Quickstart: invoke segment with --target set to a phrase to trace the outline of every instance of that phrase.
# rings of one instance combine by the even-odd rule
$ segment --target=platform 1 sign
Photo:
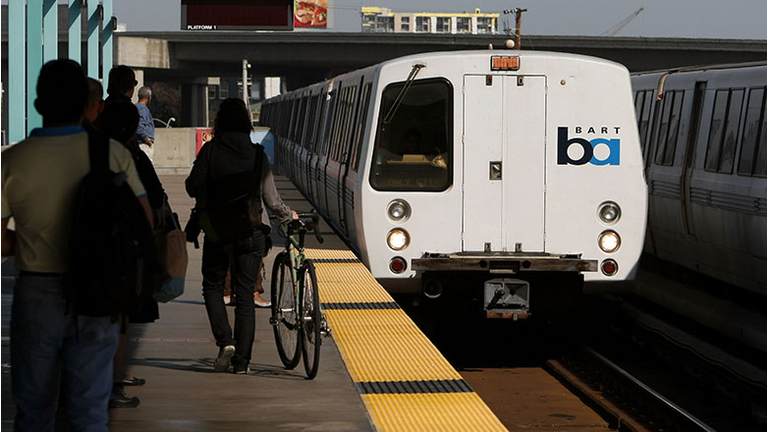
[[[293,10],[294,0],[181,0],[181,30],[293,30],[294,16]]]

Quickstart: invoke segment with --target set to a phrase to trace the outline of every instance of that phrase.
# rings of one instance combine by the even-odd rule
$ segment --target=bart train
[[[649,221],[646,252],[765,297],[766,277],[766,63],[705,66],[632,74],[638,126],[646,167],[649,189]]]
[[[492,318],[522,318],[580,294],[584,285],[632,280],[642,251],[646,226],[647,196],[629,73],[623,65],[595,58],[561,53],[518,51],[464,51],[420,54],[389,61],[271,98],[262,104],[260,124],[271,127],[276,136],[276,163],[279,173],[289,176],[386,289],[394,293],[421,293],[430,298],[446,295],[475,299],[479,311]]]

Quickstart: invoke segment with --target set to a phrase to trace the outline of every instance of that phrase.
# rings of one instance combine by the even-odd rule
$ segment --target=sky
[[[618,36],[749,39],[766,39],[766,25],[768,21],[766,0],[479,0],[472,1],[462,0],[374,0],[363,2],[352,0],[329,0],[329,22],[334,28],[324,31],[351,32],[360,32],[360,10],[362,6],[386,7],[399,12],[470,12],[477,8],[484,12],[500,13],[505,9],[523,8],[529,10],[523,14],[521,34],[597,36],[603,35],[641,7],[645,9],[619,32]],[[180,0],[113,0],[114,14],[120,23],[125,23],[127,31],[174,31],[180,29]],[[502,15],[502,21],[507,18],[510,27],[514,27],[514,15]]]

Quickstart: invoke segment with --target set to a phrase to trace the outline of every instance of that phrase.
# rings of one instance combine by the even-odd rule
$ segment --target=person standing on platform
[[[138,81],[136,80],[134,71],[130,67],[123,65],[119,65],[112,68],[109,73],[107,91],[108,96],[105,101],[105,105],[117,99],[121,99],[131,101]]]
[[[70,268],[69,253],[70,235],[80,185],[90,169],[88,145],[89,136],[82,127],[89,83],[81,66],[72,60],[61,59],[45,63],[39,74],[35,107],[43,119],[43,127],[32,130],[28,138],[2,152],[2,256],[14,256],[19,273],[13,292],[10,351],[12,396],[16,406],[15,431],[54,431],[60,394],[66,405],[71,430],[108,432],[108,401],[112,385],[112,361],[117,347],[119,327],[110,316],[92,317],[75,314],[63,281]],[[138,199],[147,217],[152,217],[149,203],[130,154],[119,142],[109,140],[109,166],[112,171],[125,173],[127,182]],[[15,224],[15,232],[8,227],[11,217]]]
[[[254,290],[265,248],[265,238],[269,230],[269,220],[264,218],[266,211],[262,211],[261,198],[281,222],[298,219],[298,215],[284,204],[277,192],[268,159],[263,152],[263,148],[252,143],[250,137],[252,128],[249,114],[243,100],[230,98],[223,101],[215,119],[214,138],[203,146],[185,183],[187,193],[196,200],[196,207],[202,210],[200,225],[205,233],[202,261],[203,293],[206,309],[219,352],[214,364],[214,370],[220,372],[228,370],[231,364],[233,372],[247,374],[254,340],[255,322]],[[218,226],[215,230],[210,215],[217,209],[212,201],[217,197],[213,184],[237,176],[260,172],[260,177],[252,184],[238,184],[238,189],[249,190],[250,216],[259,211],[261,227],[246,227],[250,235],[244,238],[222,239]],[[234,335],[228,319],[223,297],[223,289],[228,268],[231,272],[231,283],[235,296],[235,322]]]
[[[140,118],[138,129],[136,133],[139,146],[147,155],[150,161],[153,162],[155,134],[155,130],[153,118],[148,106],[152,97],[151,88],[144,86],[139,89],[138,94],[139,101],[135,104],[139,112]]]

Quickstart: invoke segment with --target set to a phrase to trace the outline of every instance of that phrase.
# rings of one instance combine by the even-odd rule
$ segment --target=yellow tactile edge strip
[[[505,427],[441,354],[350,251],[326,249],[307,249],[307,256],[313,259],[317,272],[320,299],[340,353],[368,411],[374,425],[378,431],[506,431]]]

